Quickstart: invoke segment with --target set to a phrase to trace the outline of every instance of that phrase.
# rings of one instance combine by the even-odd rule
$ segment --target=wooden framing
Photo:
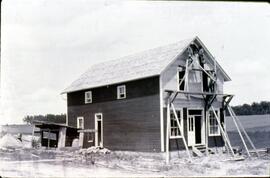
[[[229,107],[229,104],[227,108],[235,124],[241,139],[244,145],[246,150],[249,157],[251,156],[244,139],[241,133],[241,129],[240,131],[241,128],[243,132],[250,144],[256,153],[258,157],[260,157],[258,152],[250,138],[246,132],[244,128],[239,120],[236,116],[236,115],[230,106]],[[239,127],[240,125],[240,129]]]
[[[250,154],[246,144],[243,137],[238,125],[236,122],[236,121],[232,113],[231,108],[228,108],[228,110],[236,127],[240,137],[246,150],[249,157],[250,157]]]
[[[183,140],[184,145],[189,158],[191,161],[191,156],[189,152],[189,151],[185,138],[183,128],[182,128],[174,106],[172,102],[171,103],[170,98],[168,98],[167,103],[167,125],[166,142],[166,163],[169,163],[169,157],[170,159],[169,150],[169,145],[171,133],[171,119],[170,117],[171,113],[171,109],[169,108],[172,108],[174,115],[174,116],[176,119],[177,125],[181,135],[179,138],[182,138]]]
[[[181,127],[177,114],[175,110],[175,108],[172,102],[171,105],[177,122],[177,123],[179,131],[180,129],[181,135],[182,140],[183,138],[184,145],[186,149],[187,153],[189,157],[190,160],[191,158],[187,145],[184,135],[183,127]]]
[[[233,95],[224,94],[222,93],[200,92],[190,92],[189,89],[188,81],[189,68],[196,59],[193,59],[191,55],[191,62],[189,58],[186,60],[185,69],[185,73],[180,82],[179,79],[179,70],[177,70],[177,91],[171,90],[165,90],[169,95],[167,102],[167,124],[166,145],[166,161],[168,164],[170,155],[169,154],[169,145],[171,128],[169,127],[171,126],[170,121],[171,121],[170,114],[170,108],[172,108],[176,119],[177,120],[177,124],[181,133],[182,138],[188,155],[190,159],[192,159],[191,158],[187,144],[187,143],[184,136],[184,132],[179,122],[177,114],[175,109],[173,103],[175,99],[179,93],[182,94],[186,95],[187,98],[190,99],[190,95],[202,95],[205,100],[205,109],[207,110],[202,109],[201,108],[202,114],[203,125],[204,124],[201,131],[202,133],[204,129],[204,139],[200,142],[204,142],[207,146],[206,145],[207,151],[206,150],[208,156],[208,131],[209,133],[208,124],[208,116],[206,113],[209,108],[214,106],[212,106],[212,104],[216,98],[217,96],[221,96],[226,97],[228,96],[232,98]],[[223,136],[226,147],[229,146],[230,150],[234,157],[234,153],[233,151],[227,134],[223,129],[217,115],[216,114],[214,109],[213,111],[214,115],[218,123],[219,129],[219,133],[221,130]],[[200,70],[207,74],[215,83],[216,79],[204,69],[199,65],[199,70]],[[185,81],[184,90],[180,90],[180,87],[183,82],[184,81]],[[216,65],[215,67],[215,73],[216,71]],[[204,115],[207,115],[205,119]],[[201,137],[203,136],[201,133]]]
[[[216,119],[218,123],[220,130],[222,134],[221,134],[223,138],[224,142],[226,142],[231,152],[233,157],[235,157],[235,155],[231,145],[228,137],[226,136],[228,136],[223,129],[217,115],[216,116],[215,110],[213,106],[210,107],[213,112]]]

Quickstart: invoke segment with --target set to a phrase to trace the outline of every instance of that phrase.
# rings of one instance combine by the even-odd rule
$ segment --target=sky
[[[224,88],[226,93],[236,94],[230,105],[235,105],[257,101],[270,101],[270,61],[269,57],[270,47],[270,6],[266,3],[213,2],[193,2],[129,1],[101,0],[97,1],[83,0],[3,0],[1,8],[1,63],[0,124],[13,123],[22,123],[22,118],[26,115],[54,113],[53,114],[66,113],[66,95],[59,95],[68,85],[89,68],[93,64],[110,60],[151,48],[198,36],[232,79],[231,83],[226,81]]]

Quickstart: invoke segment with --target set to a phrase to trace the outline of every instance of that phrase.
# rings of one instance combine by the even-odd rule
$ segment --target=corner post
[[[170,131],[170,100],[168,97],[167,104],[167,124],[166,128],[167,126],[166,139],[166,162],[168,165],[169,161],[169,156],[170,158],[169,151],[169,141],[170,137],[169,139]]]

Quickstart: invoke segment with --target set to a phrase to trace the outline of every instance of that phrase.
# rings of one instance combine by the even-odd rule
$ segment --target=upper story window
[[[184,80],[185,74],[185,70],[182,68],[178,68],[177,77],[178,80],[177,81],[178,90],[184,91],[185,83],[185,78]]]
[[[84,118],[82,117],[77,117],[77,128],[82,129],[84,129]]]
[[[87,104],[88,103],[92,103],[92,91],[88,91],[86,92],[85,93],[85,103]]]
[[[170,137],[172,138],[176,138],[181,136],[181,133],[178,126],[176,118],[173,111],[171,110],[170,116],[171,120],[171,130],[170,134],[171,133]],[[181,110],[176,110],[176,112],[178,119],[179,122],[181,127],[182,127],[181,129],[183,130],[183,123],[182,114]]]
[[[217,119],[216,118],[213,111],[211,111],[213,110],[209,111],[208,117],[209,121],[208,119],[209,127],[209,136],[219,136],[220,134],[220,130]],[[218,110],[215,110],[215,112],[217,116],[219,121],[220,121],[220,118]]]
[[[117,99],[122,99],[126,98],[126,86],[124,85],[120,85],[122,86],[117,86]]]

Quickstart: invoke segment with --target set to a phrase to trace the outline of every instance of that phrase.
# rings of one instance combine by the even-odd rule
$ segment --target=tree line
[[[266,101],[262,101],[260,102],[254,102],[251,104],[246,104],[234,106],[232,107],[236,115],[257,115],[270,114],[270,102]],[[28,115],[23,118],[23,122],[27,123],[28,124],[32,124],[34,120],[35,121],[41,121],[59,123],[66,123],[66,114],[47,114],[45,115]],[[225,114],[229,115],[228,113]]]
[[[254,102],[251,104],[246,104],[234,106],[232,107],[236,115],[257,115],[270,114],[270,102],[266,101],[262,101],[260,102]]]
[[[66,114],[47,114],[45,115],[28,115],[23,118],[23,122],[27,123],[28,124],[32,124],[34,120],[35,121],[41,121],[57,123],[66,123]]]

